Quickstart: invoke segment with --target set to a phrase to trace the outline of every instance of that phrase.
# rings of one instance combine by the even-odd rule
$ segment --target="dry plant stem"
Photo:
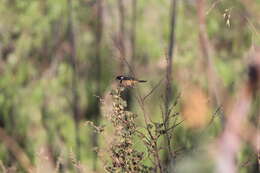
[[[150,92],[143,97],[141,95],[138,89],[137,92],[136,98],[143,113],[144,118],[145,122],[145,128],[148,134],[148,137],[145,136],[145,135],[138,131],[136,132],[143,138],[145,138],[149,146],[153,146],[153,156],[155,160],[155,162],[151,159],[149,149],[149,147],[147,147],[148,151],[148,158],[155,164],[157,169],[159,169],[159,172],[164,172],[164,171],[160,157],[159,151],[164,148],[160,147],[158,147],[158,140],[160,136],[167,133],[169,135],[169,139],[170,137],[169,131],[173,129],[177,126],[183,122],[183,121],[180,122],[176,124],[175,122],[172,127],[166,128],[168,129],[164,128],[163,133],[157,133],[153,134],[153,133],[149,127],[151,126],[151,121],[156,127],[156,123],[152,122],[145,109],[145,101],[158,87],[161,84],[162,80],[152,88]],[[177,98],[175,103],[170,107],[168,111],[169,115],[170,115],[172,110],[173,108],[177,103]],[[166,121],[170,122],[170,116],[169,117]],[[173,114],[173,117],[176,117],[174,116],[178,114]],[[165,125],[165,121],[161,124]],[[165,113],[161,114],[164,115],[164,114]]]
[[[118,41],[119,43],[118,47],[119,49],[120,57],[123,57],[120,60],[119,69],[119,73],[123,73],[124,69],[124,60],[123,60],[126,56],[125,39],[125,9],[123,0],[118,0],[119,19],[119,25],[120,29],[119,27]]]
[[[216,0],[216,1],[212,3],[212,4],[206,12],[206,16],[207,15],[219,4],[222,0]]]
[[[149,135],[149,138],[148,138],[144,135],[141,132],[141,134],[145,139],[146,137],[147,142],[151,141],[152,142],[153,142],[155,152],[155,156],[156,162],[155,164],[150,157],[149,158],[156,166],[157,164],[157,168],[159,168],[159,172],[163,173],[163,169],[161,160],[159,154],[160,149],[158,147],[158,143],[157,143],[159,136],[154,136],[149,128],[149,123],[152,122],[150,118],[147,116],[144,103],[147,98],[157,89],[163,80],[162,78],[151,90],[148,94],[143,97],[141,95],[138,89],[138,92],[137,99],[140,106],[142,110],[144,116],[145,122],[146,127],[145,128],[147,131]],[[149,122],[148,122],[148,118],[149,119]],[[149,153],[148,157],[149,155],[150,155]],[[139,133],[140,135],[140,132]]]
[[[121,71],[123,70],[123,66],[126,65],[129,70],[129,71],[131,75],[131,76],[135,77],[136,76],[134,71],[130,64],[126,59],[125,57],[121,55],[121,48],[117,41],[114,39],[112,39],[115,47],[117,51],[118,50],[120,52],[120,56],[118,57],[120,62],[120,68],[122,68],[122,69],[118,71],[121,73],[122,73]]]
[[[199,29],[199,42],[202,54],[203,55],[205,64],[207,68],[207,72],[208,76],[207,76],[210,94],[215,99],[218,106],[221,104],[221,101],[219,89],[217,88],[219,85],[220,80],[219,79],[217,75],[216,70],[214,66],[212,53],[212,47],[210,46],[210,42],[207,35],[206,24],[205,2],[205,0],[197,0],[197,10]]]
[[[177,123],[176,121],[175,121],[173,126],[168,128],[168,129],[165,130],[165,132],[169,132],[171,130],[175,128],[184,122],[184,120],[181,121]]]
[[[246,19],[249,26],[248,26],[252,33],[256,35],[258,37],[255,39],[260,40],[258,39],[260,34],[259,30],[259,26],[256,21],[256,23],[255,23],[251,20],[250,19],[250,18],[254,19],[253,15],[254,11],[254,10],[251,9],[250,6],[253,7],[253,6],[257,6],[257,1],[255,1],[249,0],[250,1],[252,2],[250,3],[248,3],[248,0],[243,1],[240,2],[244,5],[244,6],[246,10],[247,14],[242,13],[240,13],[244,15],[240,17],[242,17]],[[258,45],[257,43],[252,44],[255,45],[253,44]],[[254,5],[253,3],[254,1],[255,3]]]
[[[131,49],[132,52],[131,65],[134,69],[135,65],[136,53],[136,27],[137,11],[137,0],[132,0],[132,12],[131,27],[131,47],[132,51]]]
[[[0,138],[2,142],[5,146],[7,148],[8,148],[13,155],[17,160],[23,169],[27,172],[34,173],[36,170],[29,159],[25,152],[22,149],[16,142],[12,137],[8,136],[4,129],[2,128],[0,128]]]
[[[142,98],[144,102],[156,89],[160,86],[161,82],[162,84],[163,79],[162,79],[150,90],[151,91]]]
[[[145,125],[147,126],[150,120],[150,117],[147,116],[144,104],[144,102],[141,96],[140,97],[140,93],[138,93],[137,97],[136,97],[141,109],[142,109],[143,115],[144,115]]]
[[[254,34],[258,36],[260,35],[259,31],[249,18],[246,16],[243,17],[247,20],[247,21],[250,27],[252,33],[256,33]]]
[[[172,72],[172,68],[173,56],[175,44],[175,37],[176,13],[176,8],[177,2],[176,0],[172,0],[171,2],[170,15],[170,34],[168,50],[167,60],[167,64],[166,83],[166,89],[165,93],[166,101],[165,105],[167,109],[166,110],[168,109],[170,100],[172,95],[172,87],[171,89],[172,81],[172,76],[171,78]]]
[[[159,172],[162,173],[163,173],[163,169],[160,158],[159,153],[158,145],[157,140],[154,140],[154,146],[156,147],[154,147],[156,155],[157,165],[158,169],[159,167]]]
[[[153,150],[154,148],[153,155],[154,153],[155,163],[151,157],[150,159],[150,152],[148,155],[149,159],[153,162],[154,165],[156,165],[156,169],[159,169],[159,172],[162,173],[163,173],[163,169],[161,161],[159,154],[160,149],[158,147],[158,137],[160,136],[153,136],[149,128],[146,128],[146,129],[148,132],[150,138],[147,138],[145,135],[138,131],[137,132],[146,139],[149,144],[149,145],[153,145],[154,146]],[[149,153],[149,148],[148,151]]]
[[[159,85],[161,81],[160,81],[158,85],[157,85],[144,97],[142,97],[138,89],[137,92],[136,98],[138,102],[140,107],[142,110],[145,122],[145,128],[148,133],[149,137],[149,139],[146,138],[148,143],[149,141],[153,142],[154,148],[154,156],[156,160],[156,167],[159,168],[159,172],[162,173],[163,171],[163,169],[159,154],[158,143],[157,144],[158,137],[154,137],[150,129],[149,128],[149,122],[152,122],[150,118],[147,114],[145,109],[145,105],[144,103],[145,99],[151,95]]]
[[[176,18],[176,10],[177,0],[173,0],[171,1],[170,16],[170,34],[168,50],[167,61],[166,80],[165,100],[165,107],[164,124],[164,128],[167,129],[169,128],[168,120],[170,115],[169,114],[169,109],[170,101],[172,97],[172,76],[171,78],[172,72],[172,68],[173,56],[175,44],[175,36]],[[170,158],[172,157],[173,153],[171,147],[171,141],[170,137],[168,133],[165,133],[165,136],[167,144],[169,155],[170,153]]]
[[[105,169],[110,172],[124,172],[128,173],[147,172],[149,168],[142,164],[142,160],[144,159],[144,154],[136,150],[133,143],[133,138],[136,134],[137,130],[136,129],[135,118],[138,116],[132,112],[126,111],[127,103],[121,97],[121,92],[126,88],[120,87],[117,89],[112,91],[111,93],[113,100],[113,112],[110,119],[116,131],[115,132],[116,136],[112,143],[110,147],[112,163]]]
[[[144,102],[144,101],[140,95],[140,92],[137,99],[142,110],[144,116],[146,128],[147,131],[151,140],[153,140],[150,142],[153,142],[155,155],[156,160],[156,164],[159,169],[159,172],[162,173],[163,173],[163,169],[159,154],[159,152],[157,140],[159,138],[154,137],[151,131],[148,126],[148,118],[149,119],[146,113]],[[152,121],[150,120],[149,120],[150,123]]]
[[[135,77],[136,76],[134,71],[130,64],[129,63],[126,59],[125,57],[121,57],[122,61],[125,63],[129,70],[131,74],[131,75]]]

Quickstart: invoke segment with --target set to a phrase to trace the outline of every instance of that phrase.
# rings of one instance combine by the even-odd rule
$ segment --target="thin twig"
[[[258,35],[259,37],[260,34],[254,25],[249,19],[247,16],[243,16],[247,21],[247,22],[249,25],[251,29],[251,33],[252,32],[254,31],[256,35]]]
[[[222,106],[219,106],[215,111],[211,117],[211,118],[206,128],[208,128],[213,122],[218,112],[221,111]]]
[[[157,164],[156,164],[159,169],[159,172],[162,173],[163,173],[163,169],[159,154],[157,139],[156,140],[154,136],[153,136],[151,131],[148,127],[148,121],[149,117],[147,116],[144,104],[144,101],[141,96],[139,92],[138,91],[138,95],[136,97],[139,104],[142,110],[144,116],[146,127],[146,129],[152,142],[154,142],[154,154]]]
[[[207,15],[211,12],[213,8],[216,8],[214,7],[222,1],[223,0],[217,0],[214,2],[213,3],[210,8],[206,11],[206,15]]]
[[[167,129],[166,128],[166,132],[167,132],[173,129],[184,122],[184,120],[181,121],[176,124],[175,124],[171,127]]]
[[[143,97],[144,102],[146,99],[147,98],[159,87],[163,80],[162,78],[152,89],[153,90],[149,90],[151,91],[146,95]]]

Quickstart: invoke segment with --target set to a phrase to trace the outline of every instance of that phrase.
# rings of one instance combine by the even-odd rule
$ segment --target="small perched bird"
[[[116,77],[116,79],[120,81],[120,85],[124,87],[134,87],[135,85],[136,84],[142,82],[147,82],[144,80],[139,80],[133,77],[125,76],[120,76],[122,75]]]

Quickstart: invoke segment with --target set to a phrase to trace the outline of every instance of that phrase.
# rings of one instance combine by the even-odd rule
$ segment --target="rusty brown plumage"
[[[143,82],[147,82],[144,80],[140,80],[133,77],[125,76],[117,76],[116,79],[120,81],[120,85],[124,87],[133,87],[138,83]]]

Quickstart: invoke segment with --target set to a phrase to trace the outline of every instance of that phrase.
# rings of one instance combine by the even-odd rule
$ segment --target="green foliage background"
[[[12,137],[38,168],[42,163],[41,150],[50,149],[48,157],[57,158],[63,158],[63,172],[75,172],[71,159],[71,153],[75,153],[76,149],[75,136],[75,124],[71,105],[72,99],[71,92],[73,73],[69,58],[71,49],[69,39],[68,17],[69,11],[67,0],[1,0],[0,6],[0,127],[4,129],[8,135]],[[97,80],[96,75],[97,71],[95,50],[96,16],[96,0],[74,0],[72,4],[72,17],[75,36],[76,56],[78,85],[76,89],[79,94],[80,130],[80,163],[85,166],[86,172],[92,171],[93,166],[92,129],[85,125],[86,120],[94,120],[96,116],[95,107],[99,99],[95,96],[97,87],[100,86],[100,93],[104,96],[108,94],[115,82],[115,77],[118,73],[120,59],[116,48],[114,39],[118,37],[119,23],[118,0],[105,0],[103,6],[103,30],[100,53],[101,79]],[[207,34],[214,50],[214,65],[224,86],[231,96],[245,75],[245,57],[252,46],[259,44],[259,20],[260,0],[252,1],[247,4],[241,0],[224,0],[217,2],[213,0],[207,0],[206,5],[206,22]],[[169,36],[169,18],[170,0],[138,0],[136,17],[136,45],[135,72],[138,77],[150,81],[147,85],[139,86],[141,93],[146,93],[164,77],[165,68],[164,64]],[[197,84],[207,90],[206,76],[199,70],[202,59],[199,43],[197,9],[195,0],[178,1],[176,29],[176,44],[173,62],[173,81],[175,96],[182,90],[180,86],[182,73],[187,72],[189,76],[188,80]],[[182,147],[186,149],[180,156],[177,172],[192,172],[195,168],[201,172],[212,172],[212,163],[206,164],[201,164],[208,156],[194,150],[198,151],[220,133],[221,125],[220,119],[216,118],[213,124],[202,136],[200,132],[187,129],[184,124],[176,129],[174,140],[175,148]],[[161,114],[159,105],[163,103],[162,99],[158,99],[164,91],[163,83],[148,100],[147,107],[152,112],[150,116],[155,120],[160,120]],[[6,168],[14,166],[19,173],[24,171],[8,148],[0,142],[0,160]],[[125,16],[126,38],[129,45],[131,24],[131,0],[125,0]],[[239,155],[238,160],[241,164],[254,154],[249,147],[245,148]],[[223,15],[228,8],[230,14],[230,27],[228,27]],[[132,112],[142,113],[137,102],[133,100]],[[256,166],[252,164],[244,168],[240,168],[240,172],[250,172]],[[106,124],[105,112],[101,112],[101,124]],[[98,161],[98,172],[103,172],[102,163]],[[101,146],[107,144],[101,136],[99,141]],[[138,123],[143,125],[143,120],[140,116]],[[216,109],[218,105],[213,105],[211,112]],[[126,66],[123,73],[129,73]],[[176,112],[180,109],[177,105]],[[145,149],[140,145],[140,149]],[[151,164],[148,160],[146,164]]]

